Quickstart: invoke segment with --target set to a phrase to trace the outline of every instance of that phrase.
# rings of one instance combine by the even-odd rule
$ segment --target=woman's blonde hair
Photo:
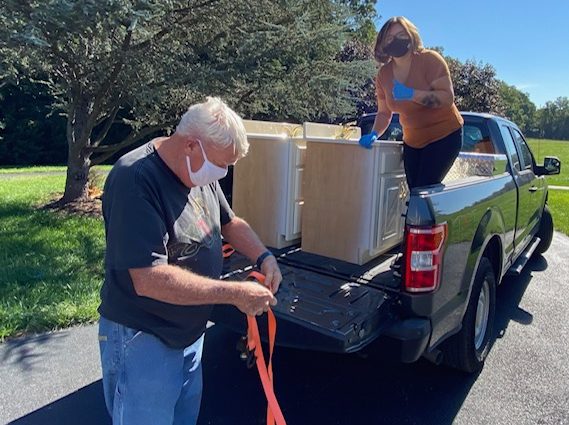
[[[397,16],[389,19],[380,30],[377,36],[374,50],[374,54],[377,61],[382,64],[389,62],[391,56],[385,54],[383,50],[384,46],[384,41],[391,26],[395,24],[400,24],[406,31],[409,35],[411,40],[411,51],[416,52],[423,50],[423,45],[417,27],[408,19],[402,16]]]

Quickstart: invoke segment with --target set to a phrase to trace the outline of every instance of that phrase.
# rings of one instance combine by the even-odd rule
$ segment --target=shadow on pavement
[[[60,332],[58,333],[49,333],[36,336],[20,338],[9,340],[4,343],[4,352],[1,360],[3,364],[8,364],[13,363],[17,364],[21,371],[29,372],[42,367],[42,351],[41,347],[46,344],[51,344],[54,340],[58,340],[67,337],[67,332]]]
[[[477,377],[465,375],[450,369],[435,366],[423,359],[411,365],[399,363],[386,343],[380,342],[364,355],[339,355],[277,348],[274,360],[275,390],[287,421],[290,425],[303,424],[355,425],[364,424],[452,424]],[[199,425],[265,424],[266,403],[256,369],[247,369],[234,348],[239,336],[218,326],[208,329],[204,351],[204,391]],[[101,381],[98,381],[11,423],[15,425],[57,424],[106,425],[111,422],[105,410]],[[532,272],[547,269],[547,261],[542,256],[531,260],[520,277],[507,277],[498,290],[495,332],[499,336],[504,334],[511,320],[525,324],[531,324],[533,316],[518,306],[532,278]]]
[[[450,370],[438,368],[423,360],[411,365],[400,364],[391,353],[383,352],[379,346],[366,356],[354,355],[337,355],[278,348],[274,359],[275,389],[286,419],[289,424],[410,424],[451,424],[476,378]],[[265,424],[265,402],[256,369],[247,370],[233,347],[236,338],[230,332],[214,328],[207,337],[204,362],[205,383],[200,424]]]
[[[10,425],[49,425],[53,424],[62,425],[111,425],[111,421],[107,414],[104,401],[102,384],[99,380],[29,414],[10,423]]]
[[[542,256],[536,256],[531,259],[523,270],[520,276],[506,276],[503,280],[497,291],[497,303],[495,321],[495,335],[499,338],[504,336],[510,321],[514,321],[524,325],[530,325],[533,320],[533,315],[520,307],[519,305],[532,279],[532,272],[546,270],[548,266],[547,260]]]
[[[365,355],[337,355],[278,348],[274,359],[275,389],[288,424],[322,423],[343,425],[360,424],[452,424],[477,377],[476,375],[469,376],[445,367],[437,367],[424,360],[411,364],[401,364],[394,356],[387,343],[380,341]],[[214,327],[207,334],[204,361],[204,396],[199,425],[230,424],[265,424],[265,403],[256,369],[246,369],[234,348],[238,336],[219,327]],[[532,271],[544,271],[548,265],[544,257],[538,256],[530,261],[520,277],[507,277],[498,290],[494,335],[504,335],[511,320],[524,324],[531,324],[533,316],[518,306],[532,278]]]

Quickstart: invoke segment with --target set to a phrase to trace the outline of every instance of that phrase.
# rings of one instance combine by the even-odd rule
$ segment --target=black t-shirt
[[[212,306],[179,306],[136,295],[128,269],[141,268],[164,264],[178,265],[195,273],[217,279],[222,272],[221,226],[229,222],[234,216],[217,181],[204,187],[187,188],[167,166],[157,153],[153,144],[149,142],[121,157],[109,174],[105,184],[103,199],[103,211],[106,235],[105,279],[101,292],[100,314],[108,319],[155,335],[170,347],[183,348],[195,342],[205,330]]]

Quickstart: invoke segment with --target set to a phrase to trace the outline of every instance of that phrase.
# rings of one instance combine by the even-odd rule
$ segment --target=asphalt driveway
[[[507,278],[498,291],[498,311],[495,331],[498,336],[483,371],[477,376],[468,376],[421,361],[411,365],[400,364],[379,346],[365,354],[346,356],[278,349],[274,363],[276,391],[289,424],[552,424],[569,424],[569,237],[556,233],[551,249],[545,256],[533,259],[520,278]],[[104,408],[98,359],[96,326],[85,326],[45,335],[10,341],[0,345],[0,423],[29,424],[110,424]],[[207,333],[204,360],[205,385],[200,424],[263,424],[265,404],[256,371],[246,369],[234,348],[237,336],[214,325]]]

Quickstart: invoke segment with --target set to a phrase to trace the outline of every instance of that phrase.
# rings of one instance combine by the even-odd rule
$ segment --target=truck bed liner
[[[278,303],[273,309],[278,321],[277,344],[281,346],[345,353],[357,351],[377,338],[393,321],[396,296],[391,272],[388,267],[393,255],[387,255],[377,259],[365,266],[359,266],[327,258],[305,253],[294,248],[275,253],[279,261],[283,279],[277,297]],[[219,305],[214,308],[212,320],[242,334],[246,332],[246,316],[233,306],[227,305]],[[252,268],[250,262],[237,253],[225,262],[224,272],[226,277],[235,280],[244,280]],[[266,336],[266,320],[260,319],[259,323],[261,334]],[[391,290],[382,290],[383,285]]]

